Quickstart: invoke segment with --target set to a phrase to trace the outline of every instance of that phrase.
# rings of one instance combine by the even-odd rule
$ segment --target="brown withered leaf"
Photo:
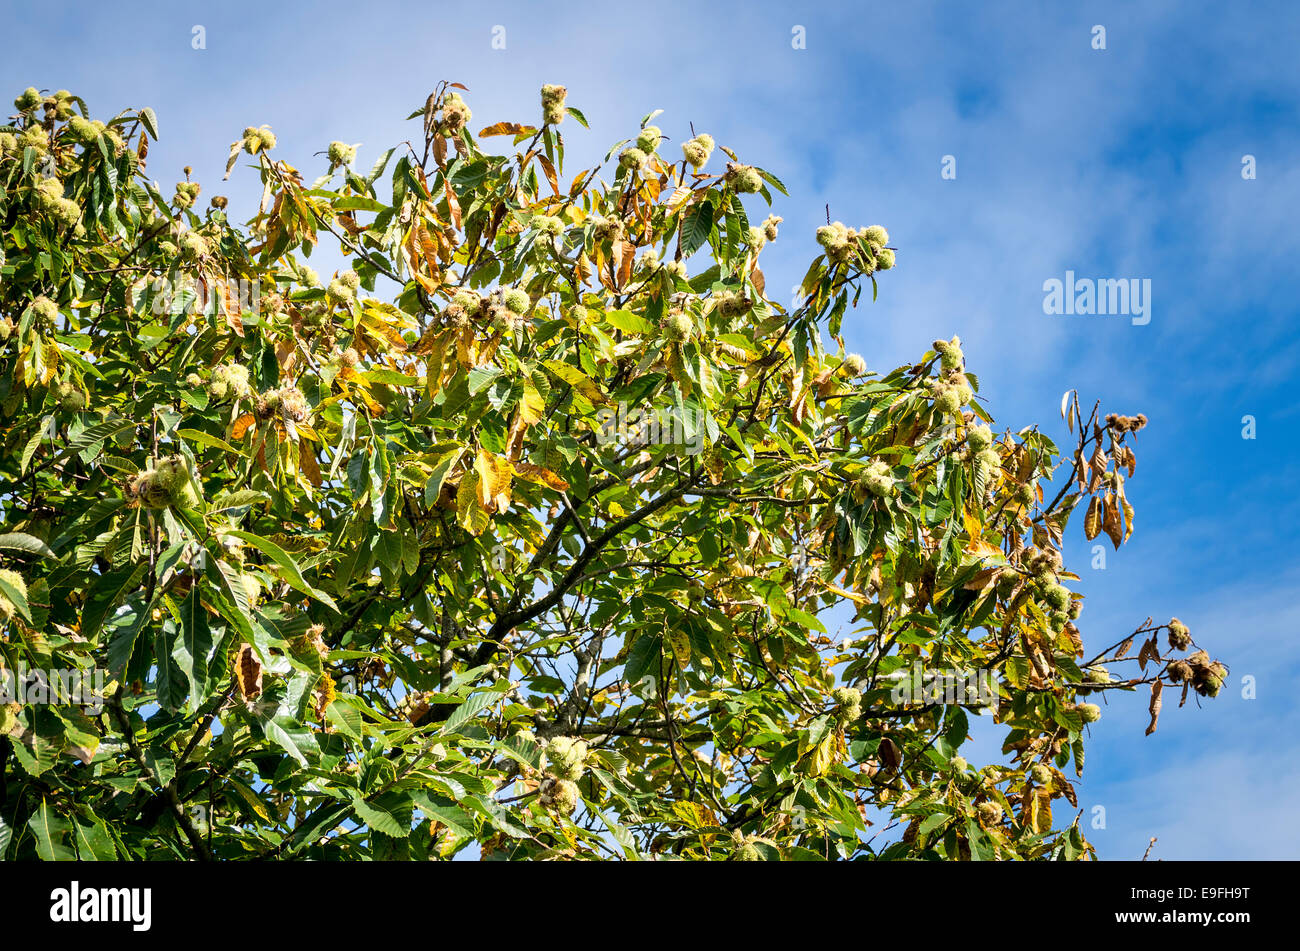
[[[625,240],[621,242],[621,253],[618,267],[617,284],[619,288],[626,287],[631,277],[635,254],[635,245]]]
[[[516,411],[507,432],[505,452],[505,458],[513,464],[519,457],[523,449],[524,439],[528,428],[529,422],[521,411]]]
[[[1028,482],[1032,477],[1036,463],[1035,458],[1031,453],[1024,451],[1024,446],[1018,446],[1013,456],[1016,467],[1016,480],[1020,482]]]
[[[423,123],[426,140],[430,135],[436,126],[435,117],[437,109],[438,96],[435,91],[427,97],[424,110]]]
[[[277,344],[275,350],[276,359],[280,369],[280,378],[292,378],[294,370],[298,362],[298,344],[296,338],[290,337]]]
[[[1083,644],[1077,628],[1073,623],[1067,623],[1061,639],[1064,643],[1068,647],[1075,657],[1080,658],[1084,656]]]
[[[580,253],[574,268],[574,278],[576,283],[588,285],[593,271],[592,264],[585,252]]]
[[[1098,444],[1090,461],[1091,473],[1089,484],[1089,492],[1096,492],[1100,487],[1107,469],[1108,458],[1101,445]]]
[[[1050,790],[1038,787],[1035,791],[1035,820],[1034,827],[1037,832],[1044,834],[1050,831],[1053,823],[1051,803],[1052,799]]]
[[[341,226],[347,231],[350,236],[355,237],[365,231],[365,227],[359,225],[350,213],[345,212],[337,214],[336,219]]]
[[[1159,660],[1159,654],[1156,635],[1152,635],[1150,639],[1144,642],[1139,652],[1138,659],[1140,668],[1145,671],[1146,663],[1150,660]]]
[[[300,441],[299,446],[299,468],[313,485],[318,486],[322,485],[322,478],[314,451],[308,441]]]
[[[897,745],[888,736],[881,740],[878,750],[878,756],[884,766],[891,771],[897,769],[901,762],[901,754]]]
[[[604,256],[603,250],[598,247],[595,265],[595,271],[602,285],[613,293],[617,293],[618,289],[614,282],[613,273],[619,262],[617,258],[621,251],[621,243],[615,243],[612,248],[612,253],[616,260],[612,262]]]
[[[462,227],[462,211],[457,196],[452,188],[448,179],[444,178],[444,191],[453,225],[460,231]]]
[[[241,695],[245,699],[254,699],[262,693],[262,666],[256,655],[252,645],[243,642],[239,649],[235,666],[236,683]]]
[[[1163,682],[1157,679],[1151,684],[1151,697],[1149,706],[1150,722],[1145,731],[1145,735],[1150,735],[1156,731],[1162,703]]]
[[[1123,527],[1119,507],[1116,503],[1116,499],[1112,496],[1108,496],[1105,505],[1102,527],[1112,542],[1115,549],[1119,548],[1123,540]]]
[[[1118,660],[1125,658],[1131,649],[1134,641],[1134,637],[1130,635],[1119,647],[1115,655],[1115,659]]]
[[[539,161],[543,168],[545,175],[553,190],[554,194],[558,197],[562,195],[554,165],[546,155],[542,154],[538,156]]]
[[[1074,809],[1078,807],[1077,793],[1072,784],[1061,777],[1057,777],[1056,782],[1058,786],[1062,789],[1066,798]]]

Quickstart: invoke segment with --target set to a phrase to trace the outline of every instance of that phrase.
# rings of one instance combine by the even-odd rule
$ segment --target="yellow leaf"
[[[525,383],[522,397],[519,406],[519,415],[525,424],[531,425],[540,421],[545,408],[545,402],[537,388],[531,383]]]
[[[1038,789],[1034,791],[1032,818],[1032,824],[1034,831],[1040,834],[1044,834],[1050,831],[1052,827],[1051,793],[1045,789]]]
[[[597,385],[579,369],[571,365],[558,360],[546,360],[543,364],[547,370],[562,381],[570,385],[589,401],[595,404],[605,404],[609,401]]]
[[[667,630],[666,635],[671,646],[674,657],[679,669],[685,670],[689,665],[691,657],[691,649],[689,635],[683,628],[674,627]]]
[[[833,761],[833,755],[835,736],[833,732],[828,731],[814,749],[808,759],[807,763],[808,773],[813,776],[820,776],[825,774],[829,769]]]
[[[372,338],[386,343],[394,349],[404,350],[408,347],[406,342],[397,328],[381,321],[363,317],[362,324],[364,329]]]
[[[500,121],[481,130],[478,134],[480,138],[503,135],[517,135],[535,132],[535,127],[527,126],[512,122]]]
[[[1088,540],[1092,540],[1098,535],[1101,525],[1102,500],[1095,496],[1090,500],[1084,523],[1085,536]]]
[[[869,598],[862,594],[849,591],[831,584],[826,584],[825,588],[832,593],[852,601],[857,604],[865,604],[870,602]]]
[[[483,508],[489,511],[502,511],[510,506],[510,487],[512,479],[512,468],[509,461],[485,449],[480,449],[475,460],[475,471],[478,477],[478,499]]]
[[[1002,554],[1001,549],[979,539],[975,539],[965,548],[966,552],[982,557],[993,556],[997,556]]]
[[[479,483],[477,467],[464,473],[457,490],[457,523],[472,535],[478,535],[486,528],[490,521],[490,515],[480,506],[478,497]]]
[[[568,491],[569,483],[558,475],[550,470],[543,467],[526,462],[514,462],[513,468],[516,475],[527,481],[547,486],[558,491]]]

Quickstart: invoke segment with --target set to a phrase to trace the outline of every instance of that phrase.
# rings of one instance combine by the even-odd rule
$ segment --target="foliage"
[[[1201,652],[1176,662],[1155,641],[1165,628],[1180,651],[1192,646],[1184,627],[1150,624],[1086,661],[1058,549],[1072,511],[1119,546],[1134,526],[1125,488],[1141,418],[1086,416],[1074,397],[1062,406],[1078,445],[1064,453],[1036,426],[994,434],[957,340],[936,342],[917,364],[878,374],[842,347],[840,324],[896,262],[885,229],[826,225],[794,310],[766,297],[759,262],[781,219],[749,217],[782,183],[701,134],[674,151],[650,116],[599,165],[565,182],[562,123],[587,125],[557,85],[544,88],[540,127],[500,122],[471,134],[471,111],[455,85],[442,85],[413,116],[422,134],[358,169],[355,146],[332,142],[318,180],[274,158],[275,134],[251,126],[232,147],[228,175],[243,155],[265,187],[257,213],[241,228],[189,178],[164,196],[144,173],[158,121],[148,108],[96,123],[79,97],[27,91],[1,140],[0,407],[4,439],[0,654],[9,671],[107,671],[100,708],[30,693],[0,709],[0,853],[9,857],[438,858],[476,849],[487,857],[765,858],[1086,856],[1092,849],[1056,806],[1076,798],[1065,768],[1081,771],[1090,695],[1174,682],[1213,695],[1226,672]],[[1007,762],[975,768],[959,756],[973,715],[983,712],[1005,729]],[[996,695],[948,703],[923,695],[918,676],[988,671]],[[345,254],[350,268],[326,280],[306,264],[321,247]],[[1145,638],[1134,675],[1114,678],[1099,665],[1126,659],[1135,637]],[[854,633],[836,643],[824,627],[837,604]]]

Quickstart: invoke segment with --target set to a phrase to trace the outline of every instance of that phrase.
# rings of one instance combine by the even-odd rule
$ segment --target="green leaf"
[[[55,557],[55,553],[41,540],[28,534],[20,532],[0,534],[0,549],[20,551],[52,558]]]
[[[654,329],[649,321],[629,311],[623,310],[615,310],[607,313],[606,318],[611,325],[624,332],[645,335],[652,333]]]
[[[192,693],[196,699],[206,695],[208,688],[207,658],[212,649],[214,640],[207,612],[200,600],[200,579],[195,578],[189,593],[180,608],[180,632],[172,652],[172,656],[190,683]]]
[[[37,853],[43,861],[59,861],[77,858],[64,841],[69,830],[69,823],[53,809],[47,799],[42,798],[41,803],[28,821],[28,827],[34,836]]]
[[[134,599],[129,609],[119,615],[115,615],[107,629],[112,632],[108,646],[109,671],[116,677],[128,677],[134,668],[128,669],[137,648],[137,640],[149,617],[149,610],[142,599]]]
[[[330,703],[326,709],[326,716],[339,732],[359,741],[363,739],[363,723],[360,711],[350,704],[341,699],[336,699]]]
[[[140,114],[141,121],[153,139],[156,140],[159,138],[156,115],[153,109],[149,107],[145,107]]]
[[[410,828],[403,828],[391,813],[370,804],[358,794],[354,794],[353,807],[357,815],[368,827],[377,832],[396,838],[404,838],[410,834]]]
[[[662,654],[662,636],[641,634],[632,646],[624,672],[624,679],[630,685],[637,685],[648,676],[657,682],[660,674],[660,661]]]
[[[102,451],[102,445],[104,441],[124,431],[136,428],[138,424],[133,420],[118,417],[87,428],[70,442],[67,448],[57,457],[56,462],[60,462],[74,454],[79,454],[83,463],[90,464]]]
[[[136,589],[148,570],[147,565],[133,565],[129,564],[99,577],[91,588],[85,605],[82,610],[81,635],[91,641],[97,638],[105,617],[123,601],[127,593]]]
[[[42,441],[47,437],[46,420],[53,421],[49,416],[42,422],[37,431],[27,442],[21,455],[20,466],[20,473],[25,475],[36,450]]]
[[[965,742],[969,727],[967,715],[960,706],[951,706],[944,733],[944,738],[954,752]]]
[[[942,826],[952,818],[951,815],[945,812],[938,812],[929,816],[923,820],[919,828],[919,833],[923,835],[927,835]]]
[[[447,734],[452,732],[484,710],[491,706],[500,699],[501,695],[498,691],[481,691],[472,694],[459,706],[452,713],[444,723],[440,732]]]
[[[209,514],[250,506],[269,500],[269,496],[264,492],[257,490],[242,490],[228,493],[222,493],[212,500],[207,510]]]
[[[596,813],[604,823],[617,843],[622,847],[627,858],[633,860],[639,860],[641,856],[637,848],[635,839],[627,829],[598,808],[592,807]]]
[[[474,822],[466,812],[451,802],[441,803],[436,799],[423,791],[415,791],[412,795],[413,800],[424,815],[444,825],[460,838],[473,839],[476,835]]]
[[[176,435],[189,441],[212,448],[216,448],[235,457],[239,457],[245,455],[241,450],[218,437],[202,431],[188,428],[184,428],[176,430]]]
[[[74,839],[78,856],[83,861],[114,861],[117,857],[112,837],[103,820],[91,813],[91,820],[74,819],[73,823]]]
[[[297,590],[321,602],[337,613],[340,613],[338,606],[328,594],[309,584],[303,577],[299,568],[290,555],[276,544],[267,539],[246,531],[232,529],[226,533],[241,539],[266,554],[284,573],[286,581]]]
[[[304,768],[310,765],[305,751],[315,752],[315,739],[304,725],[293,723],[286,718],[279,718],[289,725],[286,726],[276,720],[266,720],[262,724],[267,737],[276,743]]]
[[[687,214],[683,221],[679,243],[682,258],[689,257],[706,242],[714,221],[714,209],[712,203],[706,200],[693,207]]]
[[[155,693],[160,706],[168,712],[174,712],[184,707],[189,691],[185,676],[180,667],[170,654],[168,638],[165,630],[160,630],[155,638],[154,653],[156,668]]]

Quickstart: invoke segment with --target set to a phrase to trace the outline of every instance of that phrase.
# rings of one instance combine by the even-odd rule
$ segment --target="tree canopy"
[[[1087,732],[1111,694],[1144,690],[1155,726],[1165,685],[1212,697],[1227,676],[1178,621],[1142,623],[1087,650],[1061,549],[1070,516],[1119,547],[1134,529],[1126,490],[1145,417],[1108,414],[1066,393],[1063,450],[1038,426],[996,429],[957,338],[936,341],[913,365],[878,372],[843,346],[842,322],[867,310],[905,258],[878,224],[787,235],[766,208],[782,181],[703,134],[673,145],[648,116],[596,166],[567,177],[564,131],[588,124],[560,86],[543,86],[538,124],[475,125],[461,86],[443,83],[410,118],[416,134],[363,169],[351,144],[331,142],[311,173],[277,159],[273,131],[250,126],[232,146],[226,174],[261,176],[262,200],[244,225],[188,176],[166,195],[145,173],[159,121],[147,107],[98,122],[77,95],[26,90],[0,137],[0,435],[0,660],[10,689],[0,710],[0,855],[15,858],[607,858],[764,859],[1090,857],[1074,809]],[[793,307],[766,296],[762,251],[782,239],[816,250]],[[961,755],[975,716],[1004,732],[1004,762],[975,765]],[[319,252],[347,265],[323,277],[307,263]]]

